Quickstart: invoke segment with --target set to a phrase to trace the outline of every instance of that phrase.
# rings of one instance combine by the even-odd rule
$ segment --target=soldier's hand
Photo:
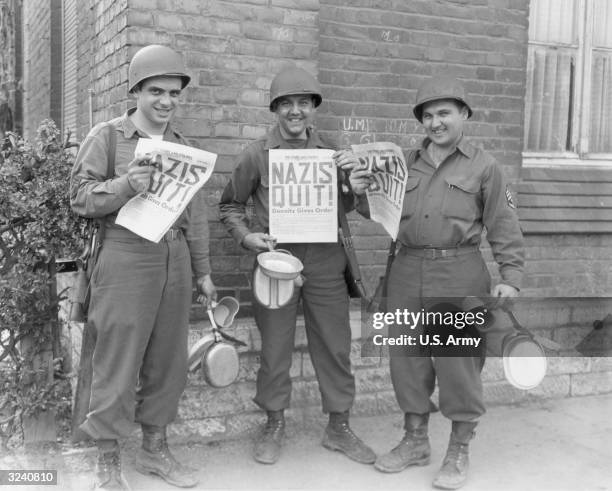
[[[147,190],[149,186],[151,178],[156,169],[156,164],[151,161],[150,156],[141,157],[137,157],[128,164],[128,181],[130,185],[136,192],[141,193]]]
[[[216,301],[217,297],[217,293],[216,288],[212,280],[210,274],[198,277],[196,281],[197,289],[200,294],[197,299],[198,302],[201,303],[207,307],[210,307],[213,301]]]
[[[332,156],[332,158],[338,167],[347,173],[352,172],[352,170],[360,165],[358,160],[350,149],[344,149],[335,152]]]
[[[259,232],[247,234],[243,239],[242,246],[250,250],[255,251],[265,251],[269,250],[269,244],[275,245],[277,240],[273,237],[267,234]]]
[[[363,195],[367,189],[373,181],[373,177],[371,173],[368,169],[361,169],[359,170],[354,170],[350,173],[349,178],[350,183],[353,191],[356,195]]]
[[[491,292],[491,299],[494,303],[489,307],[493,309],[498,308],[510,308],[512,304],[513,299],[518,296],[518,290],[512,286],[505,284],[500,283],[493,288]]]

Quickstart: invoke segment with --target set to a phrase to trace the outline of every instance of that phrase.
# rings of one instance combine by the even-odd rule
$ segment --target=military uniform
[[[216,294],[210,275],[207,214],[203,190],[198,191],[164,237],[157,244],[144,239],[115,223],[118,210],[132,198],[149,187],[154,170],[148,156],[134,156],[138,139],[149,137],[187,145],[181,135],[172,129],[170,122],[179,104],[179,95],[190,81],[181,56],[169,47],[161,45],[148,45],[135,52],[128,68],[128,91],[136,98],[136,106],[121,117],[93,128],[81,146],[71,176],[71,204],[74,211],[85,217],[100,219],[105,238],[90,280],[91,298],[89,321],[97,333],[93,362],[93,373],[89,413],[81,428],[96,440],[98,451],[94,489],[130,489],[129,484],[122,470],[119,437],[129,435],[132,421],[141,422],[143,446],[136,452],[135,467],[140,473],[157,475],[170,484],[180,487],[193,487],[198,481],[173,455],[167,444],[166,425],[174,420],[187,376],[187,339],[193,272],[199,290],[210,302]],[[109,154],[114,156],[113,178],[108,178]]]
[[[271,309],[255,304],[255,317],[262,339],[261,362],[257,377],[257,390],[254,401],[267,412],[267,421],[254,445],[253,457],[258,463],[273,464],[279,459],[285,428],[284,408],[289,407],[291,392],[290,370],[292,358],[298,303],[302,300],[309,351],[321,392],[323,409],[329,416],[322,443],[325,448],[343,453],[355,461],[370,464],[377,458],[372,450],[355,435],[349,424],[349,410],[354,400],[355,384],[350,368],[351,333],[348,314],[349,298],[344,276],[347,260],[341,244],[337,241],[332,243],[279,244],[300,259],[303,264],[304,285],[297,288],[288,304],[279,309]],[[309,72],[297,67],[288,67],[276,75],[270,85],[270,111],[276,114],[277,123],[265,137],[249,145],[239,157],[230,181],[225,188],[220,204],[220,218],[238,243],[252,250],[265,250],[273,238],[268,234],[269,214],[269,150],[274,148],[287,149],[333,149],[333,145],[324,141],[312,127],[316,111],[322,100],[320,84]],[[248,227],[246,205],[249,198],[253,199],[257,219],[265,232],[251,232]],[[345,210],[352,210],[353,194],[347,188],[346,193],[339,191]],[[341,159],[335,154],[338,169],[346,166],[344,153]]]
[[[81,147],[72,173],[71,202],[73,210],[83,216],[103,217],[106,237],[92,275],[89,321],[97,333],[93,362],[92,394],[87,418],[81,428],[95,439],[114,439],[129,435],[134,421],[149,425],[165,426],[175,418],[179,399],[186,383],[187,363],[188,312],[191,303],[192,269],[198,277],[210,273],[208,248],[209,236],[204,191],[199,191],[165,237],[158,243],[151,242],[116,224],[115,219],[120,208],[136,194],[127,181],[127,165],[133,158],[138,139],[147,136],[135,127],[129,117],[131,110],[123,116],[93,128]],[[116,131],[115,176],[106,181],[108,142],[108,131]],[[185,145],[185,140],[168,125],[164,135],[165,140]]]
[[[400,247],[392,267],[388,287],[388,306],[391,311],[405,308],[417,312],[443,298],[458,299],[468,296],[487,296],[490,292],[490,276],[479,250],[483,228],[499,268],[502,282],[519,289],[523,266],[523,240],[511,194],[500,168],[490,155],[472,145],[463,136],[453,153],[436,168],[425,148],[429,142],[425,139],[422,149],[415,155],[407,183],[398,237]],[[454,421],[473,421],[485,412],[480,377],[481,364],[479,357],[419,356],[414,348],[394,348],[390,362],[393,385],[400,406],[405,413],[423,414],[429,412],[429,398],[433,392],[436,375],[440,388],[440,409],[445,416]],[[416,336],[424,331],[421,325],[410,333]],[[406,333],[405,325],[394,329]]]
[[[257,377],[257,390],[254,400],[262,408],[269,411],[277,411],[289,407],[291,392],[290,370],[293,350],[298,305],[300,298],[303,304],[309,352],[316,372],[322,397],[323,411],[328,412],[344,412],[352,406],[355,390],[354,378],[350,369],[350,349],[351,335],[348,310],[349,300],[343,274],[346,267],[346,257],[340,243],[322,243],[282,244],[278,246],[290,251],[301,260],[304,266],[302,273],[305,278],[304,286],[297,289],[288,304],[278,309],[269,309],[254,303],[255,317],[262,339],[261,362]],[[239,244],[250,231],[247,224],[246,205],[249,198],[253,198],[256,216],[260,226],[267,231],[269,222],[268,197],[268,158],[270,149],[309,148],[329,149],[333,146],[321,138],[316,131],[309,131],[307,140],[285,140],[276,125],[265,137],[249,145],[239,157],[231,178],[225,189],[220,202],[220,219]],[[347,203],[353,199],[345,196]]]

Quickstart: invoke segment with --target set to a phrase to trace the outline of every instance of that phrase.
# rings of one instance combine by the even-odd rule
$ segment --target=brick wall
[[[50,117],[51,111],[50,101],[51,85],[50,18],[51,12],[49,0],[34,0],[23,3],[24,41],[24,50],[27,54],[24,59],[23,101],[24,105],[23,120],[23,133],[29,138],[33,139],[36,134],[36,129],[42,120]]]
[[[129,47],[127,24],[128,8],[128,0],[103,0],[96,2],[91,2],[93,33],[89,43],[91,60],[90,65],[91,69],[89,82],[94,94],[94,123],[110,119],[123,113],[127,108],[127,70],[131,53]]]
[[[526,237],[526,274],[523,295],[527,296],[552,297],[612,297],[612,236],[608,234],[575,235],[567,234],[545,235],[531,234]]]
[[[441,2],[388,0],[345,2],[341,0],[321,0],[320,77],[327,101],[322,106],[324,115],[318,119],[321,128],[339,135],[344,144],[378,141],[393,141],[403,148],[413,148],[420,143],[423,133],[412,114],[417,88],[426,78],[444,71],[451,71],[464,80],[474,114],[467,129],[473,143],[489,151],[502,163],[507,174],[513,179],[518,178],[521,160],[523,107],[527,45],[527,1],[490,0],[470,3],[449,1]],[[382,227],[362,220],[352,225],[360,237],[356,241],[365,278],[371,289],[382,271],[389,240]]]

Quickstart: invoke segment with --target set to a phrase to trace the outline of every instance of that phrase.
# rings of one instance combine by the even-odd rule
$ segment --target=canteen
[[[496,309],[494,313],[486,307],[487,302],[475,297],[466,297],[463,304],[464,310],[474,312],[483,309],[486,313],[486,321],[482,326],[478,326],[478,330],[486,336],[486,350],[488,356],[501,356],[502,360],[505,378],[510,384],[519,389],[524,390],[532,389],[538,386],[546,375],[547,367],[547,360],[543,345],[551,349],[559,349],[559,345],[550,340],[534,335],[519,323],[512,311],[505,309]],[[503,322],[504,314],[509,318],[510,322]]]

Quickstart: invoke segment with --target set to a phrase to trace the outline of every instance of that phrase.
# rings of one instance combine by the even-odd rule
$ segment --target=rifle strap
[[[342,237],[344,249],[347,257],[348,265],[354,281],[361,295],[365,298],[366,296],[365,288],[362,281],[359,265],[352,240],[352,236],[348,222],[344,205],[341,186],[340,185],[340,170],[338,170],[338,194],[338,217],[342,232]]]
[[[116,152],[116,141],[117,141],[115,128],[110,122],[105,125],[108,129],[108,138],[107,161],[107,165],[106,180],[110,180],[114,177]],[[104,225],[104,218],[97,219],[98,223],[98,242],[100,247],[104,240],[106,229]]]

